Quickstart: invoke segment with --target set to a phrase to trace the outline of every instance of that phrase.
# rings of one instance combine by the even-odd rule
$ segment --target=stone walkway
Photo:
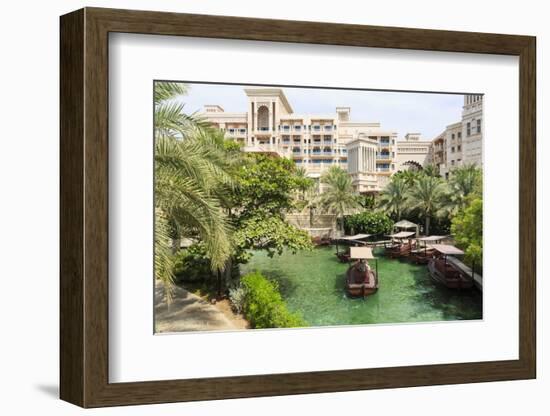
[[[172,302],[168,306],[167,304],[162,283],[156,280],[155,287],[155,329],[157,333],[193,331],[234,330],[238,328],[217,308],[199,297],[178,286],[174,286]]]

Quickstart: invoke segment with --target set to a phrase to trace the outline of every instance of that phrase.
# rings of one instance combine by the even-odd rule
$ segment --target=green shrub
[[[229,299],[231,303],[232,309],[237,313],[243,313],[247,296],[247,292],[245,288],[241,285],[234,288],[229,288]]]
[[[393,224],[390,218],[385,213],[370,211],[365,211],[352,215],[346,216],[344,219],[344,228],[347,234],[362,233],[376,235],[382,235],[391,232]]]
[[[174,256],[174,265],[173,272],[178,282],[192,282],[210,279],[213,275],[210,266],[210,260],[207,258],[205,249],[203,243],[196,243],[187,248],[179,251]]]
[[[244,276],[241,281],[242,286],[246,293],[246,299],[244,303],[244,311],[246,317],[254,328],[281,328],[302,327],[308,325],[298,314],[289,312],[287,307],[279,292],[276,284],[268,280],[260,272],[254,272]]]

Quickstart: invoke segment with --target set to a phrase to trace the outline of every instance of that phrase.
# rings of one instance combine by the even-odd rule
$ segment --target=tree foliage
[[[252,217],[277,215],[281,216],[293,207],[293,192],[307,186],[310,180],[309,178],[296,175],[295,165],[292,160],[284,158],[277,158],[266,155],[250,154],[245,162],[236,173],[237,186],[233,195],[233,205],[238,208],[239,218],[243,220]]]
[[[308,250],[313,248],[311,238],[307,232],[299,229],[285,221],[284,219],[278,216],[253,216],[245,219],[235,233],[235,245],[243,251],[239,260],[246,260],[250,255],[245,253],[246,250],[257,249],[267,250],[268,255],[271,257],[276,254],[282,254],[285,249],[289,249],[294,253],[300,250]]]
[[[400,220],[403,213],[407,206],[408,200],[407,201],[408,196],[407,191],[412,186],[407,184],[406,179],[401,176],[397,176],[390,181],[382,191],[378,201],[378,207],[393,216],[398,221]]]
[[[231,252],[230,225],[222,210],[218,190],[223,186],[231,186],[232,180],[230,172],[231,162],[226,156],[223,140],[205,123],[194,115],[188,115],[183,112],[183,105],[176,99],[187,92],[187,85],[179,83],[156,82],[154,91],[155,105],[154,131],[155,145],[155,195],[156,213],[155,275],[165,283],[165,287],[169,292],[172,279],[166,270],[172,270],[173,266],[165,252],[169,234],[178,237],[184,236],[198,238],[203,242],[212,270],[222,270]],[[167,224],[171,226],[169,232]]]
[[[319,198],[320,204],[327,212],[336,214],[337,219],[342,219],[345,214],[352,210],[360,208],[360,198],[353,188],[351,178],[349,174],[341,168],[337,166],[332,166],[321,178],[321,182],[325,188]]]
[[[362,233],[376,235],[381,235],[389,233],[392,229],[393,223],[389,217],[384,213],[380,212],[366,211],[345,217],[344,226],[347,233]]]
[[[430,222],[433,217],[444,215],[445,201],[448,192],[446,184],[442,178],[420,174],[414,184],[408,191],[408,206],[411,211],[418,211],[425,221],[425,226],[424,231],[426,235],[430,235]]]
[[[451,229],[457,245],[465,251],[466,262],[480,266],[482,265],[483,239],[483,205],[481,197],[478,196],[471,199],[466,207],[458,212],[458,213],[452,220]]]

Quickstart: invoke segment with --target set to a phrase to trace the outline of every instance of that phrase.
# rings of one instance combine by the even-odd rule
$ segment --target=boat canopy
[[[465,253],[464,252],[456,247],[451,245],[439,244],[432,244],[431,247],[442,254],[447,255],[462,255]]]
[[[339,240],[351,241],[355,240],[359,240],[367,238],[371,236],[371,234],[355,234],[357,235],[349,236],[344,236],[339,238]]]
[[[404,238],[408,238],[414,235],[416,233],[414,232],[410,232],[402,231],[397,233],[389,235],[389,237],[400,239]]]
[[[445,238],[445,236],[441,236],[434,235],[430,236],[429,236],[418,238],[419,241],[431,242],[432,241],[439,241]]]
[[[373,256],[372,249],[368,247],[351,247],[350,250],[350,258],[353,259],[366,259],[368,260],[376,258]]]

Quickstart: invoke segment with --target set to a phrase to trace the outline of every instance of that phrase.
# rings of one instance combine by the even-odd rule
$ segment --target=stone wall
[[[313,215],[311,226],[310,223],[310,218],[309,214],[287,214],[286,218],[289,223],[297,227],[302,229],[317,228],[327,228],[336,229],[336,216],[329,214],[317,215]]]

